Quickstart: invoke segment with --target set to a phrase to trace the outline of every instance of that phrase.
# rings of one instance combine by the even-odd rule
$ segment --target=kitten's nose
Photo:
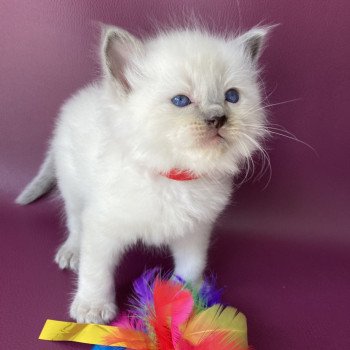
[[[227,121],[227,119],[226,115],[222,115],[224,116],[215,116],[205,120],[205,121],[207,125],[212,126],[218,129],[222,127]]]

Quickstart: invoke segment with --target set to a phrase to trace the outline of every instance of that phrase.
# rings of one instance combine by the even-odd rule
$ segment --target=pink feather
[[[177,348],[176,345],[181,337],[179,328],[182,323],[186,321],[192,311],[193,305],[193,301],[192,294],[187,290],[183,289],[182,285],[169,281],[162,281],[158,279],[155,281],[154,292],[154,316],[151,320],[151,324],[153,325],[157,338],[158,348],[162,350],[173,350]]]

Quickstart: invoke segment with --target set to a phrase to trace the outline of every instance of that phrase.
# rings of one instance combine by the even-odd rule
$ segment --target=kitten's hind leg
[[[55,256],[55,261],[60,269],[69,269],[76,272],[78,271],[79,261],[81,233],[81,211],[80,206],[74,206],[66,202],[66,212],[67,220],[68,236],[65,242],[59,247]]]

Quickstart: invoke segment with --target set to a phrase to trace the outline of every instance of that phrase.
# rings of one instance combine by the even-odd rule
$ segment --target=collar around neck
[[[186,181],[199,179],[199,177],[189,170],[182,170],[174,168],[165,173],[161,173],[161,175],[166,177],[172,180],[179,181]]]

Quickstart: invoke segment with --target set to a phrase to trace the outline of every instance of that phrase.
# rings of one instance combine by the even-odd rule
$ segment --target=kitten
[[[208,247],[213,224],[228,203],[232,190],[232,179],[252,153],[260,147],[266,121],[258,81],[258,58],[268,32],[266,27],[254,28],[242,35],[235,37],[218,36],[201,29],[169,30],[147,40],[140,40],[124,30],[114,27],[104,27],[101,45],[102,80],[80,90],[63,105],[46,158],[37,175],[15,201],[22,205],[32,202],[50,189],[56,182],[64,200],[69,236],[58,250],[55,260],[61,269],[71,269],[79,273],[78,288],[70,309],[70,315],[79,322],[94,323],[107,323],[116,316],[114,271],[125,249],[139,240],[148,245],[169,245],[174,257],[176,274],[189,281],[199,282],[206,264]]]

